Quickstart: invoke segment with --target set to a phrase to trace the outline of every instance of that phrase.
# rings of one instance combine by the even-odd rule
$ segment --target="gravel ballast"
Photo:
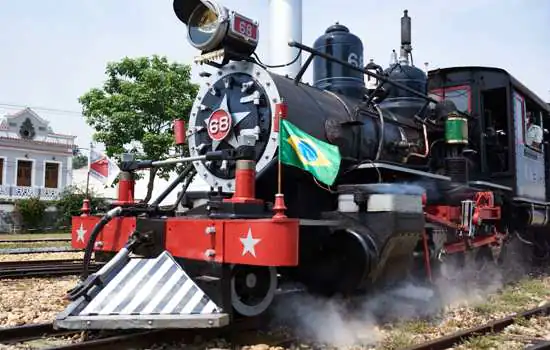
[[[39,323],[50,322],[54,319],[56,314],[61,311],[67,306],[69,302],[63,299],[67,291],[75,286],[79,276],[66,276],[62,277],[50,278],[8,279],[0,280],[0,327],[16,326],[31,323]]]

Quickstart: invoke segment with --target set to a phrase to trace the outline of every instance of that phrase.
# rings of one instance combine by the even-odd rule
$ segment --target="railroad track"
[[[515,323],[519,319],[529,319],[538,316],[546,316],[550,315],[550,303],[545,304],[545,305],[522,312],[517,314],[493,321],[483,325],[461,331],[420,344],[409,347],[403,350],[441,350],[455,347],[463,343],[472,338],[501,332],[507,327]],[[527,349],[550,349],[550,341],[543,339],[530,339],[532,343],[537,343]]]
[[[33,340],[41,338],[46,335],[53,336],[57,336],[77,333],[73,331],[58,330],[54,330],[52,323],[41,323],[39,324],[30,324],[21,326],[4,328],[0,328],[0,344],[11,344]]]
[[[237,337],[236,342],[242,342],[243,332],[255,332],[267,323],[258,318],[238,321],[229,326],[222,328],[200,329],[141,330],[135,331],[111,331],[102,333],[95,331],[87,332],[88,337],[78,342],[52,346],[45,349],[52,350],[70,350],[83,349],[87,350],[98,349],[118,349],[134,347],[139,348],[146,348],[156,344],[164,344],[172,342],[193,343],[198,335],[203,342],[220,337],[225,337],[229,339]],[[0,329],[0,344],[15,344],[40,339],[80,334],[80,331],[68,330],[55,330],[50,322],[43,324],[29,325]],[[280,346],[286,344],[291,340],[286,339],[272,339],[266,343],[273,346]],[[249,336],[245,342],[251,339]]]
[[[0,248],[0,254],[24,254],[47,253],[57,253],[61,252],[65,253],[72,252],[82,252],[82,249],[75,249],[71,247],[51,247],[29,248],[24,248]]]
[[[43,277],[56,276],[62,276],[75,274],[79,274],[82,270],[82,260],[38,260],[36,261],[0,262],[0,279],[13,278]],[[90,271],[95,272],[105,263],[98,263],[92,262],[90,265]]]

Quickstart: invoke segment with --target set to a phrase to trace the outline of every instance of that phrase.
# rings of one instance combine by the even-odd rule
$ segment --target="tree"
[[[73,169],[79,169],[84,167],[88,165],[88,157],[84,155],[80,154],[77,155],[72,157],[72,165]]]
[[[64,227],[70,227],[72,217],[80,215],[83,201],[86,197],[90,200],[90,207],[92,215],[108,208],[107,201],[104,199],[99,197],[92,191],[88,191],[87,197],[86,195],[85,189],[80,189],[74,185],[72,186],[68,186],[64,188],[55,204],[57,210],[59,214],[58,221],[58,225]]]
[[[115,158],[122,153],[135,152],[135,142],[141,149],[141,154],[136,154],[138,159],[164,159],[173,145],[173,120],[179,118],[184,119],[187,125],[190,111],[199,86],[191,82],[191,66],[168,61],[166,57],[154,56],[150,57],[124,58],[118,62],[107,63],[106,72],[107,78],[102,88],[93,88],[79,98],[87,123],[95,129],[94,140],[104,143],[107,155]],[[148,202],[151,198],[154,180],[158,169],[151,169],[149,173],[148,189],[144,202]],[[164,169],[157,174],[168,180],[170,169]]]

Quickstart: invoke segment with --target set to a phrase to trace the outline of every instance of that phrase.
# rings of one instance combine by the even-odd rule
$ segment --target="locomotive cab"
[[[469,115],[469,145],[474,151],[470,157],[469,178],[471,186],[478,187],[491,188],[512,197],[515,204],[520,208],[530,207],[534,204],[535,209],[520,210],[521,214],[516,218],[530,226],[546,226],[549,218],[548,213],[550,188],[549,183],[549,157],[546,149],[550,136],[545,127],[550,121],[550,107],[534,93],[503,69],[491,67],[454,67],[429,71],[429,92],[435,100],[451,100],[460,111]],[[535,224],[533,217],[541,217],[539,224]]]

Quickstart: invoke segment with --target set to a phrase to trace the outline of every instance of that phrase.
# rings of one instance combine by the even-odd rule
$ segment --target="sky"
[[[162,55],[173,61],[190,64],[197,51],[188,44],[184,25],[173,15],[172,0],[0,0],[0,19],[3,29],[0,33],[0,78],[0,114],[12,113],[28,105],[49,121],[55,132],[75,135],[77,144],[87,148],[93,132],[82,117],[78,97],[93,87],[102,87],[106,63],[127,57]],[[338,21],[363,40],[365,63],[371,58],[384,67],[388,66],[392,49],[400,49],[400,18],[406,8],[412,20],[412,40],[414,63],[422,68],[427,61],[430,69],[469,65],[500,67],[508,71],[546,101],[550,100],[550,0],[461,0],[455,1],[431,0],[336,0],[303,0],[303,44],[310,45],[331,25]],[[260,42],[257,52],[264,62],[269,62],[265,37],[268,31],[268,0],[223,0],[224,5],[260,22]],[[198,72],[201,67],[193,67],[193,80],[199,84]],[[311,80],[311,67],[304,77],[307,82]]]

